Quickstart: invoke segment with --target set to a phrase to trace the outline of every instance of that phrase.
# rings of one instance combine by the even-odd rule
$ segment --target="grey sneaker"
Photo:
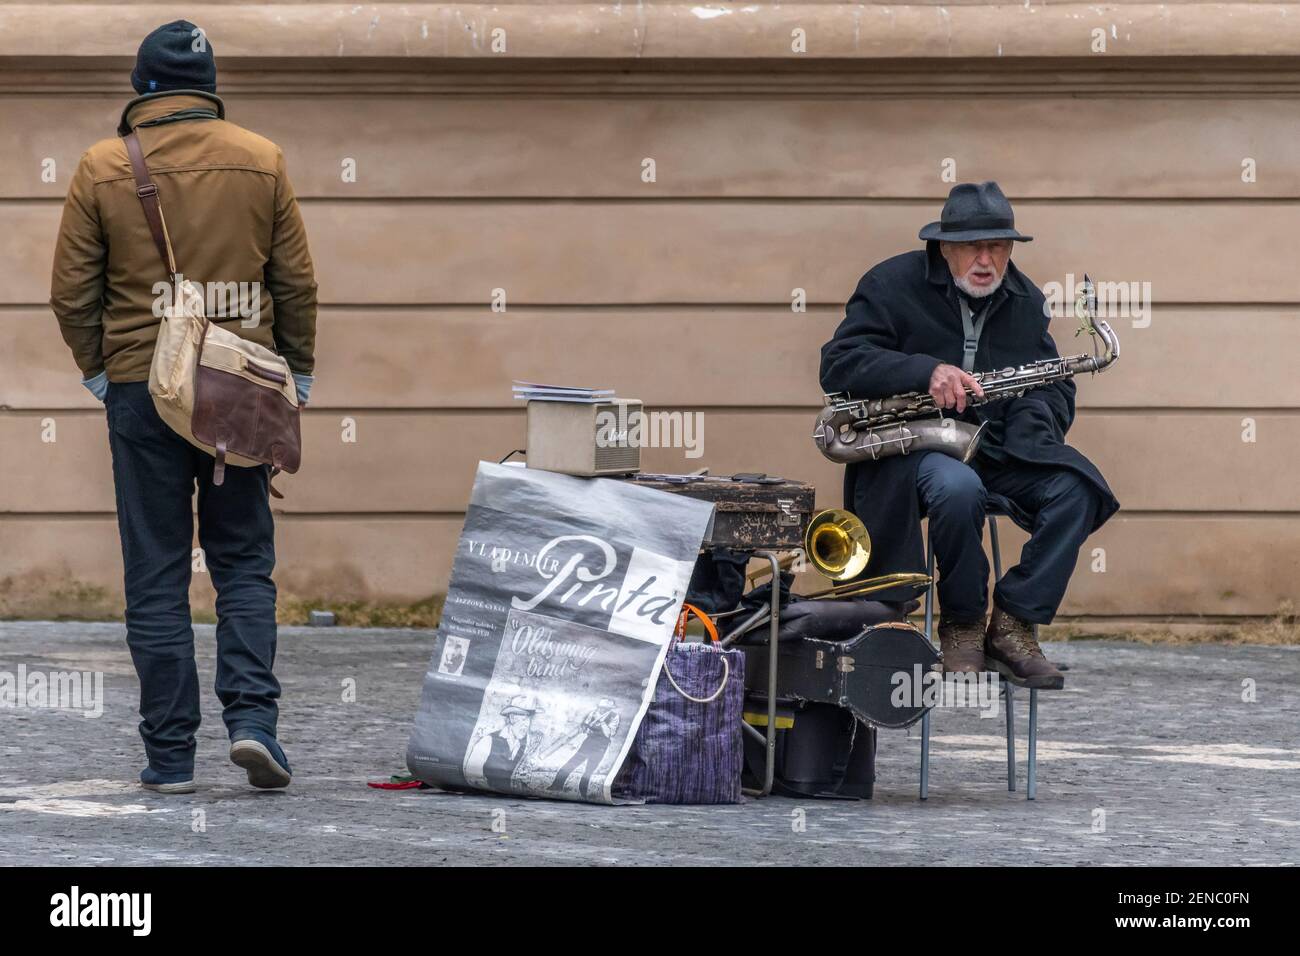
[[[246,771],[249,783],[258,789],[274,789],[286,787],[291,782],[291,772],[287,759],[275,738],[263,731],[250,729],[233,733],[229,755],[232,762]]]
[[[140,773],[140,783],[145,790],[162,794],[182,794],[193,793],[196,789],[192,774],[178,773],[165,773],[156,771],[151,768],[147,768]]]

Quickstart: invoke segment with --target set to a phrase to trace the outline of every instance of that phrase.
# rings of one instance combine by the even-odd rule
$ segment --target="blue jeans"
[[[939,576],[937,593],[944,620],[956,622],[982,621],[988,609],[989,563],[981,544],[989,492],[1006,496],[1033,516],[1033,527],[1018,564],[1006,571],[993,592],[998,607],[1030,623],[1049,624],[1060,606],[1081,547],[1094,526],[1101,499],[1088,481],[1071,469],[1014,463],[1009,466],[978,459],[974,468],[939,452],[926,452],[918,464],[917,481],[922,514],[928,516]]]
[[[269,507],[269,468],[228,467],[222,486],[212,485],[214,459],[175,434],[158,416],[145,383],[109,383],[106,404],[125,581],[127,641],[141,686],[139,727],[151,768],[160,772],[193,772],[196,732],[200,724],[200,700],[188,595],[192,568],[193,498],[197,482],[198,537],[216,593],[217,645],[216,691],[228,730],[259,729],[275,736],[280,687],[272,672],[276,646],[273,519]]]

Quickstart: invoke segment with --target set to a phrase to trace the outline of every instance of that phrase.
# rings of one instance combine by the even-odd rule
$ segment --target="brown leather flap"
[[[264,386],[242,374],[200,363],[196,366],[195,401],[191,424],[195,438],[206,445],[222,445],[227,453],[255,460],[289,473],[295,473],[300,465],[301,453],[300,410],[269,379]]]

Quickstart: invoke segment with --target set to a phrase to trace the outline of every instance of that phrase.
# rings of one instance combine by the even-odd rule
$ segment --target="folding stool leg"
[[[932,543],[927,526],[926,544],[927,564],[927,572],[931,579],[930,583],[927,588],[925,599],[925,634],[928,640],[933,644],[934,640],[933,628],[934,624],[934,608],[936,597],[936,590],[934,581],[935,559]]]
[[[1013,793],[1016,789],[1015,766],[1014,706],[1014,686],[1007,681],[1001,680],[1005,695],[1006,713],[1007,763],[1008,790]],[[989,528],[995,584],[1002,578],[1002,565],[996,515],[988,514],[987,519]]]
[[[928,799],[930,727],[930,712],[926,711],[922,718],[922,743],[919,792],[919,799],[924,800]],[[935,561],[927,527],[927,562],[928,572],[932,579],[926,593],[925,604],[925,632],[927,640],[934,644],[933,625],[933,617],[935,590],[933,580]]]
[[[990,535],[990,541],[993,560],[994,577],[995,585],[1002,575],[1002,566],[996,516],[990,514],[987,517]]]
[[[1008,681],[1002,679],[1001,683],[1005,693],[1006,717],[1007,771],[1008,791],[1013,793],[1016,789],[1015,755],[1014,710],[1014,686]]]
[[[1036,755],[1037,733],[1037,689],[1030,688],[1030,706],[1028,750],[1028,769],[1027,800],[1036,800]]]

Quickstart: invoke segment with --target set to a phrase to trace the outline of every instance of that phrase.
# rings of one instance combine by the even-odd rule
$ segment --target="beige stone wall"
[[[1152,284],[1150,323],[1116,320],[1124,357],[1105,377],[1080,383],[1079,417],[1070,439],[1101,465],[1125,508],[1091,543],[1106,550],[1106,573],[1093,573],[1085,553],[1063,611],[1091,617],[1267,615],[1295,594],[1300,557],[1300,386],[1295,375],[1300,275],[1291,256],[1300,183],[1300,6],[1256,3],[987,6],[972,4],[617,5],[538,3],[498,6],[208,3],[185,11],[211,35],[230,118],[283,145],[309,227],[321,287],[317,389],[305,421],[306,466],[284,486],[278,579],[286,596],[409,602],[444,588],[475,463],[523,445],[523,415],[509,400],[510,378],[607,383],[656,407],[705,412],[704,457],[651,449],[646,466],[658,470],[762,470],[816,482],[821,505],[839,505],[840,470],[815,453],[807,434],[818,403],[817,357],[859,275],[876,260],[911,247],[947,192],[941,164],[951,157],[961,179],[998,178],[1035,241],[1016,260],[1039,284],[1087,271],[1099,279]],[[0,5],[0,614],[48,614],[114,605],[121,578],[103,412],[83,390],[45,303],[63,187],[84,147],[114,131],[138,37],[176,12],[162,5]],[[790,30],[807,30],[808,56],[789,53]],[[1080,346],[1064,321],[1054,329],[1062,351]],[[1106,54],[1089,52],[1096,26],[1111,36]],[[506,28],[507,54],[491,53],[490,33]],[[488,308],[493,288],[506,289],[507,312]],[[806,289],[808,312],[790,311],[793,289]],[[357,182],[341,181],[342,159],[357,160]],[[356,422],[356,444],[339,441],[343,419]],[[657,182],[640,179],[645,157],[656,160]],[[1255,160],[1257,181],[1242,182],[1242,160]],[[1255,420],[1256,442],[1240,440],[1246,418]],[[55,182],[41,180],[44,160],[55,160]],[[195,601],[212,600],[200,576]]]

